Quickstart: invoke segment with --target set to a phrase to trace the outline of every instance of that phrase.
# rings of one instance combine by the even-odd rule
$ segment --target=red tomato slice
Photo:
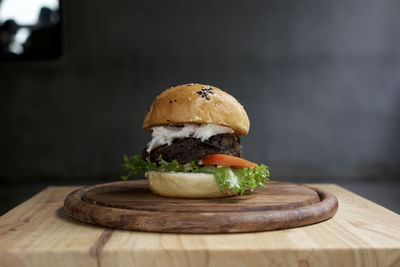
[[[238,157],[222,154],[212,154],[210,155],[204,156],[201,161],[202,165],[219,165],[235,167],[240,168],[254,168],[258,166],[258,164],[249,161]]]

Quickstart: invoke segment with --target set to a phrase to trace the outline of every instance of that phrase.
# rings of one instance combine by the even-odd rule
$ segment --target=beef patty
[[[202,158],[204,156],[212,154],[225,154],[238,157],[242,157],[242,148],[239,137],[233,134],[218,134],[202,142],[201,139],[191,137],[180,139],[175,139],[171,145],[163,145],[156,148],[151,151],[150,154],[145,150],[141,153],[144,158],[150,156],[151,161],[155,162],[161,154],[163,159],[169,162],[175,159],[182,164]]]

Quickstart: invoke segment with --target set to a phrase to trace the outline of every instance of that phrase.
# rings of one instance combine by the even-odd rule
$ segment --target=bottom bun
[[[148,180],[149,186],[152,192],[161,196],[183,198],[216,198],[237,195],[236,193],[228,192],[221,192],[215,180],[214,174],[200,173],[167,172],[161,172],[151,171],[146,173],[146,177]]]

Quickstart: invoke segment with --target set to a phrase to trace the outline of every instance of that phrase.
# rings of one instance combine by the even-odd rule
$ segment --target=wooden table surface
[[[75,221],[66,216],[62,207],[65,196],[79,187],[50,187],[0,217],[0,266],[215,266],[306,266],[400,266],[400,215],[399,215],[336,185],[328,184],[311,184],[332,193],[339,199],[339,209],[336,215],[330,220],[317,224],[299,228],[253,233],[229,234],[174,234],[141,232],[108,229]]]

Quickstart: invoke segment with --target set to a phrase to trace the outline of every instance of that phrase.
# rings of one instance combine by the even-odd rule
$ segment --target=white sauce
[[[234,133],[234,130],[229,127],[219,125],[215,124],[184,124],[184,127],[168,126],[157,126],[152,128],[152,139],[147,145],[147,153],[158,147],[165,144],[171,145],[174,139],[180,139],[188,137],[192,137],[201,139],[201,141],[207,140],[212,136],[219,134],[228,133]]]

